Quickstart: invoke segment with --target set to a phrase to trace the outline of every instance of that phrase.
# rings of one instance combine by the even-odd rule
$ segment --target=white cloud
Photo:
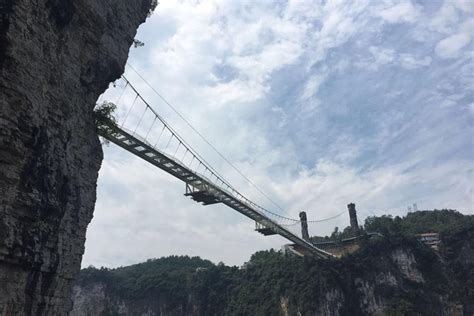
[[[322,12],[320,17],[321,23],[321,29],[309,38],[311,42],[309,48],[312,52],[310,59],[309,66],[312,66],[323,60],[330,49],[340,46],[350,39],[353,35],[357,33],[358,29],[363,26],[365,15],[364,13],[367,6],[367,1],[362,1],[349,3],[342,1],[330,1],[322,8]]]
[[[455,27],[459,20],[459,13],[455,8],[449,1],[445,1],[442,6],[431,21],[431,27],[435,30],[441,33],[447,33],[452,32],[453,27]]]
[[[451,0],[453,5],[457,8],[463,11],[470,13],[474,12],[474,3],[471,1],[473,0]]]
[[[425,56],[427,57],[421,59],[417,59],[413,56],[409,54],[400,54],[400,62],[402,67],[410,70],[415,69],[422,67],[428,66],[431,64],[432,60],[433,59],[429,56]]]
[[[474,29],[474,18],[470,18],[468,19],[460,25],[459,30],[460,32],[467,33],[472,33],[472,32]]]
[[[151,59],[160,69],[162,81],[176,82],[176,74],[187,74],[179,80],[182,84],[200,86],[192,92],[201,94],[208,99],[207,104],[212,107],[231,102],[252,102],[262,97],[268,88],[268,80],[273,72],[294,63],[303,51],[307,25],[292,15],[282,16],[271,10],[271,6],[259,5],[243,7],[238,3],[230,1],[210,1],[193,5],[191,2],[173,3],[165,2],[158,9],[162,15],[174,17],[174,24],[177,25],[175,33],[163,42],[155,43]],[[215,67],[233,69],[231,80],[221,81],[214,71]],[[170,87],[167,91],[173,91],[176,87]],[[147,23],[160,23],[153,20]],[[195,94],[195,98],[202,97]]]
[[[444,195],[440,196],[430,196],[414,195],[412,190],[417,187],[421,189],[430,185],[430,181],[442,176],[448,176],[451,171],[468,180],[463,174],[470,169],[470,164],[466,162],[440,165],[433,173],[429,173],[428,167],[413,173],[403,172],[411,163],[402,164],[384,168],[376,169],[361,173],[352,168],[335,164],[331,162],[321,162],[312,170],[305,171],[287,186],[281,187],[281,193],[288,191],[293,198],[292,202],[299,209],[310,209],[317,210],[317,215],[313,213],[311,217],[324,217],[343,209],[348,202],[353,201],[357,203],[361,212],[365,210],[373,210],[390,209],[395,213],[402,212],[411,201],[416,202],[421,206],[426,208],[457,204],[460,208],[472,204],[472,197],[464,192],[459,192],[457,203]],[[453,184],[448,180],[441,186],[445,188]],[[348,218],[343,218],[344,223]],[[386,195],[392,195],[389,199]]]
[[[438,56],[442,58],[453,58],[459,55],[460,50],[471,42],[471,36],[467,33],[460,33],[449,36],[438,42],[435,48],[435,51]]]
[[[324,74],[316,74],[314,75],[313,75],[308,79],[304,88],[303,95],[302,93],[301,99],[304,100],[308,99],[315,95],[318,91],[321,84],[325,81],[326,77]]]
[[[472,32],[472,13],[474,9],[474,3],[470,0],[445,0],[438,11],[432,16],[425,17],[419,23],[421,28],[426,28],[430,32],[435,32],[443,34],[453,34],[455,31],[468,33]],[[424,32],[425,37],[434,35],[426,32]]]
[[[379,14],[383,19],[390,23],[410,22],[414,22],[419,15],[418,10],[409,2],[404,2],[399,4],[398,4],[383,10]]]
[[[468,110],[469,108],[470,113],[474,115],[474,103],[471,103],[467,105]]]
[[[395,53],[393,49],[387,49],[379,47],[371,46],[369,49],[370,53],[372,54],[374,58],[373,62],[377,65],[383,65],[388,64],[393,62],[395,55]]]
[[[370,46],[368,49],[367,55],[362,58],[354,63],[355,66],[363,69],[367,69],[373,71],[377,71],[380,67],[392,65],[395,61],[397,56],[395,51],[393,49],[375,46]]]

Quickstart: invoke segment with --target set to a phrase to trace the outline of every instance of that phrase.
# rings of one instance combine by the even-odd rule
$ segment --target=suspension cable
[[[167,148],[173,136],[179,141],[189,148],[191,153],[196,156],[198,160],[202,161],[202,165],[212,173],[219,176],[226,185],[234,191],[244,199],[246,203],[255,205],[259,209],[269,214],[271,214],[280,218],[286,219],[297,222],[299,220],[287,217],[286,217],[268,210],[254,203],[244,196],[229,184],[229,182],[201,156],[195,150],[191,150],[192,148],[166,121],[163,117],[159,115],[141,95],[136,89],[123,74],[122,79],[127,82],[127,86],[129,86],[146,106],[166,127],[172,135],[166,147]]]
[[[336,218],[339,217],[344,214],[348,212],[346,211],[344,211],[340,213],[331,217],[325,218],[326,219],[315,220],[307,221],[307,223],[316,223],[328,221]]]
[[[145,83],[149,87],[155,92],[162,101],[172,109],[175,114],[179,116],[185,123],[191,129],[209,146],[230,166],[248,182],[252,186],[262,195],[274,205],[282,211],[285,211],[281,206],[272,199],[241,171],[229,160],[213,145],[208,141],[206,137],[197,130],[182,114],[170,103],[139,73],[131,64],[127,62],[127,64]]]

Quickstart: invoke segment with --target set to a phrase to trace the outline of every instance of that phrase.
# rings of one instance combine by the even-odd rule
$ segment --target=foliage
[[[114,287],[117,292],[133,297],[141,297],[145,296],[149,293],[158,292],[167,296],[179,298],[185,293],[185,287],[189,276],[196,272],[197,268],[209,268],[214,266],[209,260],[203,260],[198,257],[178,256],[171,256],[165,258],[148,260],[147,262],[134,265],[112,271],[115,278],[115,282]]]
[[[94,116],[96,125],[99,132],[106,135],[113,133],[113,129],[117,127],[117,122],[114,114],[117,108],[115,104],[111,102],[104,101],[102,104],[96,106],[94,110]]]
[[[450,272],[452,276],[450,280],[452,291],[450,291],[451,298],[465,303],[470,302],[472,308],[474,309],[474,230],[474,225],[472,222],[461,225],[451,231],[444,231],[442,234],[442,241],[440,248],[440,252],[442,256],[449,264]]]
[[[143,47],[145,45],[143,41],[142,43],[142,41],[138,39],[134,39],[133,42],[134,48]]]
[[[158,0],[151,0],[150,8],[148,13],[148,17],[150,17],[153,13],[159,3]]]
[[[341,315],[364,315],[361,305],[365,300],[361,283],[370,284],[374,301],[384,302],[383,311],[385,315],[437,315],[442,308],[441,301],[448,297],[451,302],[458,302],[466,306],[474,300],[474,267],[472,255],[474,251],[474,225],[471,217],[449,210],[410,213],[406,217],[397,219],[389,216],[373,217],[366,221],[365,229],[384,232],[389,238],[366,239],[361,250],[340,259],[322,260],[289,256],[274,250],[256,252],[242,269],[221,264],[215,265],[211,262],[198,257],[176,256],[149,260],[141,264],[115,269],[97,269],[90,267],[81,271],[77,283],[84,285],[99,282],[107,284],[109,291],[123,300],[165,301],[163,314],[191,314],[190,308],[202,315],[282,315],[282,301],[287,302],[288,314],[295,315],[299,313],[303,315],[326,314],[328,308],[338,308]],[[407,277],[394,261],[393,254],[399,250],[413,255],[416,260],[416,269],[423,275],[424,283],[415,282]],[[440,231],[442,235],[442,244],[439,254],[418,242],[412,234],[433,230]],[[327,301],[332,295],[334,302]],[[389,283],[384,278],[392,278]]]
[[[474,224],[474,216],[466,216],[454,210],[442,209],[444,210],[422,211],[410,212],[404,217],[387,215],[366,217],[364,225],[359,227],[361,233],[366,232],[377,232],[395,238],[398,236],[411,236],[422,233],[431,232],[437,232],[442,233],[446,231],[452,232]],[[336,226],[333,232],[328,236],[321,237],[317,236],[310,237],[314,242],[329,241],[335,241],[347,238],[353,237],[353,233],[350,226],[346,226],[342,231]]]
[[[416,315],[421,315],[418,313],[416,313],[414,308],[413,303],[407,301],[403,299],[398,298],[394,298],[389,301],[389,302],[388,306],[384,309],[384,314],[388,316],[395,316]]]
[[[111,271],[110,269],[103,267],[102,266],[99,270],[92,266],[90,266],[86,268],[81,270],[76,280],[76,284],[84,286],[92,282],[97,283],[102,283],[106,284],[110,282],[113,282]]]
[[[402,218],[397,215],[394,219],[392,216],[388,215],[368,217],[365,221],[364,229],[369,232],[378,232],[387,236],[398,235],[411,236],[415,234],[430,232],[437,232],[442,233],[448,231],[454,231],[464,226],[474,224],[474,216],[466,216],[454,210],[442,209],[444,210],[423,211],[411,212]]]

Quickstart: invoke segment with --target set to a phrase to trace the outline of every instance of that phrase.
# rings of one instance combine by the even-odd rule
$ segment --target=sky
[[[231,168],[171,110],[128,65],[124,74],[161,116],[238,189],[256,202],[282,215],[297,218],[300,211],[307,211],[309,220],[323,219],[342,213],[350,202],[355,202],[360,222],[368,216],[388,214],[404,216],[415,203],[418,209],[450,208],[473,215],[474,90],[474,0],[242,1],[161,1],[153,15],[140,27],[136,38],[145,43],[143,47],[131,49],[128,63],[230,161],[282,208],[277,208]],[[87,233],[86,249],[82,265],[118,267],[168,255],[198,256],[231,265],[242,265],[255,251],[279,247],[288,242],[280,236],[265,237],[255,232],[253,221],[222,205],[201,206],[184,195],[185,186],[180,181],[112,144],[104,147],[104,159],[98,181],[96,209]],[[310,235],[323,235],[349,224],[348,216],[344,214],[332,220],[310,226]],[[118,120],[123,120],[127,101],[119,98]]]

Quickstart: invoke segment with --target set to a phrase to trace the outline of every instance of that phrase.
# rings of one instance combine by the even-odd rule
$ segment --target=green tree
[[[117,107],[114,103],[105,101],[99,105],[98,104],[94,110],[94,116],[97,129],[100,133],[108,135],[112,133],[117,126],[117,121],[114,115],[115,111],[116,111]]]

